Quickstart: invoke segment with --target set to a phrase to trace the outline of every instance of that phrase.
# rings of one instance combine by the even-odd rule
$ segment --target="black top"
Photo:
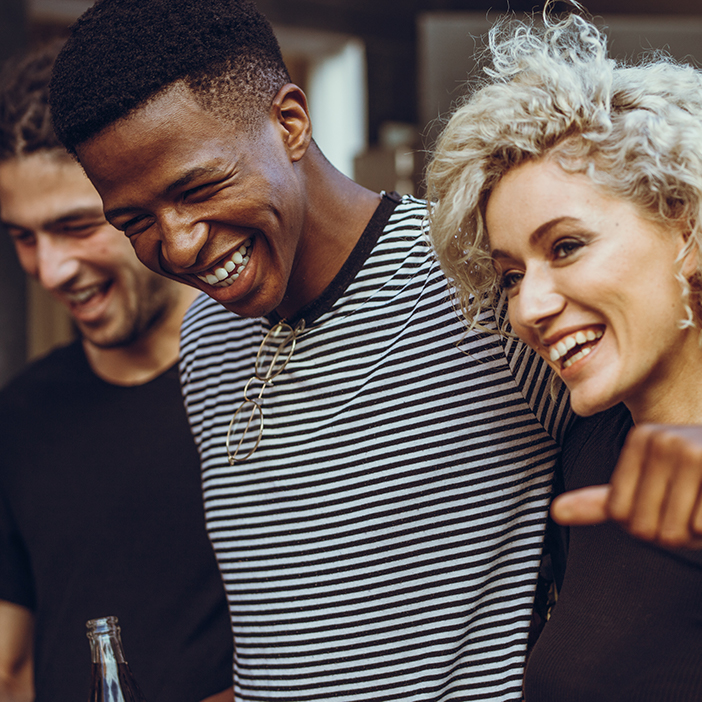
[[[85,629],[86,620],[111,615],[118,616],[127,660],[148,702],[195,702],[231,686],[232,640],[224,593],[213,553],[205,532],[198,458],[186,421],[176,367],[143,386],[121,387],[102,381],[90,369],[79,341],[35,363],[0,394],[0,598],[31,608],[36,616],[35,654],[37,702],[88,699],[91,659]]]
[[[702,698],[702,551],[665,550],[634,539],[613,523],[595,526],[571,528],[565,577],[557,604],[529,659],[525,679],[526,702],[699,702]],[[608,482],[629,429],[633,426],[629,413],[622,405],[587,419],[579,418],[568,434],[562,453],[563,480],[566,490]]]

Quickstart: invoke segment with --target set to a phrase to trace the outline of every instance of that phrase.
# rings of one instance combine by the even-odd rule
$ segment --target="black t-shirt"
[[[563,585],[552,615],[530,655],[525,677],[525,702],[699,702],[702,698],[702,551],[662,549],[629,536],[613,522],[604,525],[570,528],[568,557]],[[633,421],[625,407],[621,405],[589,418],[578,418],[565,439],[561,458],[565,490],[608,482]]]
[[[115,386],[100,379],[90,370],[79,341],[35,363],[0,393],[0,598],[31,608],[36,616],[35,655],[37,702],[52,702],[88,699],[91,659],[84,625],[88,619],[112,615],[118,616],[127,660],[148,702],[195,702],[231,686],[233,646],[222,582],[205,530],[197,453],[186,421],[176,367],[147,384],[131,387]]]

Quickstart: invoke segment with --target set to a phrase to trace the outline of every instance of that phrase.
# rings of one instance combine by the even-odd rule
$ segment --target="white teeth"
[[[563,369],[567,368],[574,363],[587,355],[592,351],[592,347],[585,347],[580,351],[565,361],[564,361],[562,365]]]
[[[84,304],[99,291],[101,285],[93,285],[91,287],[76,291],[66,292],[64,294],[65,298],[70,302],[76,304]]]
[[[549,355],[551,361],[556,362],[577,346],[599,339],[603,336],[603,331],[590,329],[584,332],[579,331],[561,340],[550,348]],[[564,369],[568,367],[577,360],[591,353],[592,347],[586,347],[562,363]]]
[[[251,239],[246,239],[240,247],[222,264],[216,268],[213,272],[202,275],[197,275],[198,279],[205,283],[214,287],[227,287],[233,284],[243,271],[250,258]]]

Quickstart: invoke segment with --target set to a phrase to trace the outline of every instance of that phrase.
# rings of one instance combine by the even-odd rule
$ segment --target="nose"
[[[37,234],[36,268],[34,272],[42,286],[49,290],[57,290],[68,284],[80,274],[80,260],[76,253],[73,240],[69,237],[56,237],[49,234]]]
[[[171,272],[185,271],[196,264],[201,251],[206,245],[209,235],[209,226],[204,222],[200,221],[194,222],[175,213],[167,213],[160,218],[161,257],[167,264]]]
[[[509,314],[512,325],[533,328],[539,328],[564,309],[565,305],[565,297],[558,291],[556,283],[550,271],[541,267],[526,270],[520,283],[518,293],[510,302]]]

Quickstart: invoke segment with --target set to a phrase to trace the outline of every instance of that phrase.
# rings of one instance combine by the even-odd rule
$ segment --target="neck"
[[[624,401],[636,424],[650,423],[661,424],[702,424],[702,349],[699,338],[700,329],[690,329],[676,356],[678,362],[671,363],[665,370],[647,380],[646,385],[639,389]]]
[[[289,281],[286,294],[276,311],[283,318],[290,318],[301,308],[318,298],[338,273],[357,243],[380,201],[379,194],[362,187],[345,176],[328,162],[313,142],[300,165],[307,205],[302,235]]]
[[[198,294],[197,290],[179,285],[175,301],[160,320],[133,342],[128,345],[108,348],[97,347],[85,338],[82,342],[88,361],[93,371],[105,381],[118,385],[129,386],[145,384],[163,373],[177,361],[179,353],[180,325],[187,309]]]

